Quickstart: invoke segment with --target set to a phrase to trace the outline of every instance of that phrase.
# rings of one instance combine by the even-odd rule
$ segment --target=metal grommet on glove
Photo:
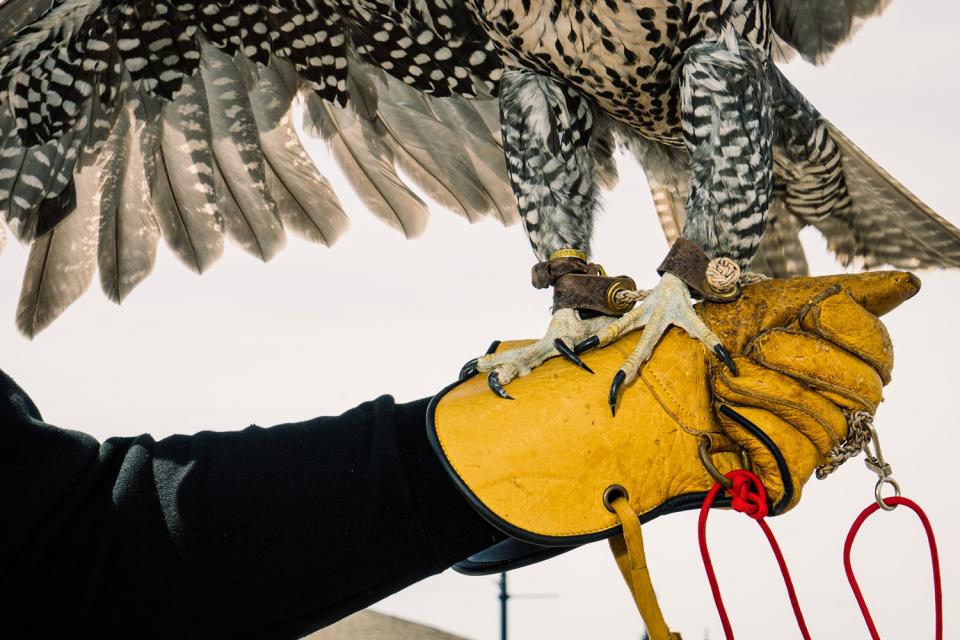
[[[603,494],[602,500],[605,508],[612,513],[616,513],[612,503],[619,498],[623,498],[629,502],[629,496],[627,490],[622,485],[614,484],[606,488]]]

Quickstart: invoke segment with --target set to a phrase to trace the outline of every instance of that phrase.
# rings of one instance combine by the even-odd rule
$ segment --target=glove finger
[[[812,300],[825,291],[837,286],[850,293],[851,297],[869,312],[877,316],[883,315],[917,293],[920,281],[911,273],[896,271],[883,271],[820,277],[768,280],[746,286],[740,299],[729,303],[698,303],[696,307],[703,318],[731,352],[739,353],[749,338],[765,330],[795,325],[798,315]]]
[[[812,442],[820,454],[825,456],[833,449],[839,446],[846,437],[848,428],[846,418],[841,408],[822,395],[790,377],[757,365],[747,358],[738,357],[736,361],[740,375],[732,377],[721,367],[714,367],[714,395],[719,402],[741,406],[749,406],[769,411],[800,432]]]
[[[717,412],[724,432],[749,454],[754,471],[760,478],[772,503],[772,514],[777,515],[793,507],[799,499],[801,489],[816,467],[823,463],[824,459],[810,440],[789,424],[770,412],[760,408],[735,406],[731,408],[739,415],[735,418],[727,415],[723,411]]]
[[[875,369],[864,361],[830,342],[810,335],[786,329],[776,329],[762,333],[748,344],[745,353],[758,364],[791,377],[814,388],[842,408],[853,411],[863,410],[874,413],[882,398],[882,379]]]
[[[825,292],[812,301],[800,314],[800,326],[807,331],[823,337],[866,361],[876,369],[884,384],[889,383],[893,362],[893,349],[890,337],[886,329],[877,317],[862,306],[851,295],[849,291],[841,290],[839,286]]]

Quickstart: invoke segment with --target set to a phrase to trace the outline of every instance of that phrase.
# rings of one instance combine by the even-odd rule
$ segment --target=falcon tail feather
[[[932,210],[855,145],[833,125],[827,122],[827,131],[841,151],[841,163],[847,190],[850,196],[850,209],[840,215],[834,215],[812,222],[827,238],[830,247],[845,265],[862,258],[864,268],[873,268],[885,265],[908,269],[937,267],[960,268],[960,230]]]

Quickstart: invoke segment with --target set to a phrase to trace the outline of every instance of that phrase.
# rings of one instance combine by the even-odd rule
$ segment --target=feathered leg
[[[766,73],[766,63],[759,60],[757,51],[737,37],[732,30],[726,32],[722,41],[698,45],[690,50],[684,63],[681,89],[684,139],[691,158],[691,180],[683,236],[697,244],[712,258],[725,256],[734,260],[745,270],[759,244],[770,199],[772,183],[772,140],[771,93]]]
[[[589,143],[595,116],[588,101],[568,86],[528,70],[509,70],[503,74],[500,85],[501,124],[504,148],[511,185],[518,202],[523,224],[537,258],[545,262],[558,249],[574,249],[588,254],[596,204],[593,155]],[[565,353],[570,358],[573,345],[610,322],[606,317],[585,321],[571,308],[555,312],[545,337],[529,346],[479,358],[476,367],[479,371],[489,371],[488,380],[492,389],[504,397],[508,397],[503,386],[519,375],[525,374],[548,358]]]
[[[691,161],[690,189],[682,235],[702,248],[710,258],[729,257],[745,270],[759,244],[771,193],[772,175],[770,92],[764,64],[753,48],[729,29],[720,39],[695,46],[688,51],[682,67],[681,93],[684,137]],[[689,290],[679,278],[667,273],[645,301],[629,313],[611,323],[587,344],[607,344],[621,335],[642,327],[642,338],[614,379],[610,393],[611,409],[615,412],[619,389],[636,379],[640,367],[651,355],[661,336],[672,326],[679,326],[729,363],[729,357],[717,338],[700,319],[692,308]]]

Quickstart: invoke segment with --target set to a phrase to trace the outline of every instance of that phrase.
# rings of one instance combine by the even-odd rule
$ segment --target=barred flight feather
[[[842,215],[812,222],[830,239],[837,226],[842,226],[852,240],[852,247],[834,243],[834,249],[845,264],[861,258],[866,269],[886,265],[902,268],[960,267],[960,230],[936,214],[871,159],[832,125],[827,123],[829,134],[839,147],[846,187],[849,192],[850,206]]]
[[[298,90],[308,91],[307,105],[354,185],[374,213],[409,236],[423,231],[428,209],[397,174],[397,165],[440,201],[472,219],[491,214],[506,222],[516,219],[516,203],[506,182],[497,114],[465,105],[463,96],[494,96],[503,67],[498,52],[473,14],[450,0],[185,0],[116,0],[7,0],[0,5],[0,207],[9,226],[22,242],[39,242],[25,281],[33,282],[40,267],[46,276],[61,277],[40,255],[42,248],[57,249],[86,227],[66,223],[76,208],[96,206],[101,282],[110,298],[121,301],[153,268],[158,234],[188,268],[203,273],[222,255],[224,231],[257,257],[268,260],[284,245],[285,226],[315,242],[331,245],[348,225],[339,199],[308,157],[292,125],[291,103]],[[74,282],[54,304],[50,287],[41,293],[34,317],[62,308],[80,289]],[[453,97],[442,109],[413,90]],[[77,194],[95,183],[103,194],[95,201]],[[32,333],[46,319],[20,323]],[[387,89],[381,106],[377,84]]]
[[[160,234],[144,166],[144,158],[155,154],[160,142],[160,120],[155,118],[148,122],[136,117],[137,102],[131,101],[122,108],[96,165],[99,215],[98,263],[101,286],[108,298],[117,303],[122,302],[135,286],[148,276],[154,265]]]
[[[367,207],[384,222],[402,232],[407,238],[419,235],[425,227],[428,217],[428,210],[425,204],[402,180],[396,173],[393,155],[375,130],[373,123],[348,110],[323,101],[316,112],[322,113],[321,133],[331,148],[335,158]]]
[[[334,191],[327,179],[320,174],[301,143],[293,126],[291,107],[291,94],[280,73],[270,66],[257,71],[258,83],[249,93],[253,113],[259,132],[260,145],[263,151],[268,190],[277,202],[277,209],[283,225],[310,241],[328,246],[332,245],[348,226],[348,220]]]
[[[196,77],[184,82],[177,99],[165,105],[162,116],[160,152],[153,157],[145,156],[146,171],[163,237],[167,245],[187,267],[198,273],[204,273],[223,253],[223,221],[218,211],[214,181],[214,160],[210,140],[210,127],[201,79]]]
[[[95,170],[92,166],[80,171],[76,178],[79,204],[76,215],[70,216],[54,229],[33,243],[28,258],[16,314],[16,325],[22,333],[31,338],[47,326],[86,291],[92,281],[96,267],[98,236],[98,210],[94,203],[97,196]]]
[[[259,133],[251,108],[249,98],[236,63],[228,56],[211,45],[205,44],[202,49],[200,72],[205,86],[214,160],[222,181],[216,184],[217,203],[224,217],[227,233],[245,250],[264,261],[268,261],[285,245],[285,235],[277,213],[276,204],[267,188],[262,150],[259,144]]]
[[[436,118],[422,94],[397,83],[389,82],[390,87],[387,92],[391,100],[382,100],[378,106],[378,120],[387,134],[389,144],[395,151],[400,166],[429,196],[448,208],[459,213],[473,223],[486,216],[494,207],[477,175],[473,164],[463,144],[463,139],[458,129],[451,128]]]

